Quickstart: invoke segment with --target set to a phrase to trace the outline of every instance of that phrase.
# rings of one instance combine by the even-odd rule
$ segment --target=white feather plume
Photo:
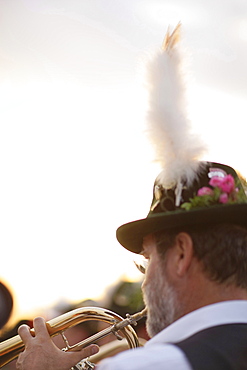
[[[148,70],[149,110],[147,114],[147,126],[148,135],[155,152],[155,160],[161,165],[162,171],[157,180],[163,187],[171,187],[183,181],[189,184],[194,180],[200,165],[199,159],[204,153],[206,149],[205,144],[201,142],[201,139],[192,134],[190,123],[187,117],[185,93],[185,86],[182,65],[182,56],[179,48],[180,28],[180,23],[171,35],[168,31],[164,41],[162,49],[154,56],[153,60],[149,63]]]

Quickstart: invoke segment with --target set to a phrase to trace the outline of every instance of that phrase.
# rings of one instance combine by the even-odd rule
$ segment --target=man
[[[147,262],[145,277],[142,288],[146,306],[148,310],[147,329],[151,338],[144,347],[124,352],[112,358],[106,359],[99,366],[99,370],[138,369],[174,369],[178,370],[247,369],[247,199],[236,173],[232,168],[221,164],[205,162],[200,164],[200,169],[191,186],[184,186],[180,196],[180,205],[176,206],[177,186],[167,189],[156,183],[154,187],[154,197],[149,215],[144,219],[122,225],[117,232],[118,241],[130,251],[142,254]],[[27,326],[20,327],[19,332],[26,346],[26,350],[21,354],[17,363],[17,369],[22,370],[63,370],[67,370],[81,359],[97,351],[97,346],[92,345],[89,349],[85,349],[78,353],[66,353],[59,350],[53,345],[46,330],[44,321],[40,317],[34,321],[36,337],[32,337]]]
[[[151,338],[144,347],[124,352],[112,358],[106,359],[99,365],[99,370],[151,370],[215,370],[247,369],[247,198],[237,173],[230,167],[222,164],[198,161],[203,149],[198,140],[188,130],[189,126],[182,110],[181,84],[179,70],[181,63],[176,45],[179,38],[179,25],[171,35],[167,34],[162,50],[157,56],[151,70],[152,76],[149,80],[151,92],[149,115],[151,139],[154,143],[162,170],[154,184],[152,205],[148,217],[121,226],[117,231],[118,241],[127,249],[144,257],[147,265],[142,289],[147,312],[147,330]],[[83,358],[98,350],[95,345],[76,353],[65,353],[58,350],[52,343],[47,333],[44,321],[39,318],[34,321],[36,336],[32,337],[27,326],[20,327],[19,332],[26,347],[25,351],[18,357],[17,370],[67,370]],[[163,90],[168,85],[168,91]]]

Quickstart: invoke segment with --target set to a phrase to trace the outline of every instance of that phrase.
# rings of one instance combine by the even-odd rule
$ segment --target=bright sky
[[[0,277],[10,285],[14,291],[19,314],[49,306],[61,300],[79,300],[98,297],[121,276],[138,277],[133,264],[133,256],[119,245],[115,237],[115,229],[123,223],[146,216],[151,200],[152,185],[158,170],[151,164],[152,158],[143,133],[145,116],[145,96],[140,75],[141,66],[148,53],[160,47],[168,26],[174,27],[181,20],[183,27],[183,41],[190,54],[191,86],[189,91],[190,117],[194,126],[209,145],[209,159],[231,165],[247,176],[245,153],[247,76],[246,72],[247,46],[247,3],[243,0],[189,0],[185,2],[181,0],[52,0],[0,0],[1,13],[0,20],[0,167],[1,179],[0,214],[2,259]]]

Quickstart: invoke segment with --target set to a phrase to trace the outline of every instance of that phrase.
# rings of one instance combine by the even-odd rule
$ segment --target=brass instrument
[[[66,351],[78,351],[87,346],[94,343],[98,340],[112,333],[115,334],[118,339],[123,339],[119,333],[123,334],[127,341],[129,348],[137,348],[140,344],[137,336],[131,325],[136,325],[138,320],[146,316],[146,309],[133,315],[129,315],[127,314],[125,319],[113,312],[104,308],[94,307],[81,307],[59,316],[46,322],[47,329],[51,337],[61,334],[66,346],[63,350]],[[64,331],[76,325],[88,320],[95,320],[104,322],[112,325],[74,345],[70,346],[64,333]],[[15,359],[24,349],[24,344],[19,335],[17,335],[0,343],[0,368]],[[32,336],[35,336],[34,329],[31,329]],[[97,359],[97,353],[94,358],[96,363]]]

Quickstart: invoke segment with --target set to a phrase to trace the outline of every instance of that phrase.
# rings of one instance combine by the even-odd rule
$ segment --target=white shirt
[[[152,369],[159,370],[170,370],[174,369],[179,370],[193,370],[181,349],[170,343],[179,342],[204,329],[223,324],[238,323],[247,323],[247,301],[227,301],[206,306],[190,313],[176,321],[147,342],[144,347],[136,348],[136,349],[123,352],[111,358],[105,359],[97,368],[97,370],[148,370]]]

